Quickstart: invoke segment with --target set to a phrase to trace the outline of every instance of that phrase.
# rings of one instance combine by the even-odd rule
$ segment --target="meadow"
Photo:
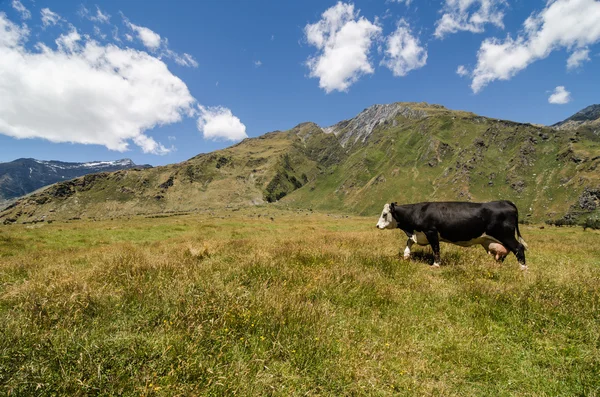
[[[502,265],[495,262],[481,247],[463,248],[442,244],[442,268],[433,269],[430,248],[415,247],[412,261],[398,259],[406,238],[400,231],[380,231],[375,229],[376,218],[254,207],[239,211],[229,210],[155,218],[137,217],[98,221],[78,221],[0,226],[0,395],[21,396],[84,395],[188,396],[193,395],[324,395],[595,396],[600,395],[600,231],[523,224],[520,229],[528,245],[528,272],[521,272],[512,253]]]

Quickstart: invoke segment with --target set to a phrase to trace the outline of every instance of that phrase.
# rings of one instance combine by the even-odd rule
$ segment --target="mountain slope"
[[[0,215],[0,222],[32,222],[47,219],[64,219],[84,217],[96,218],[195,210],[228,206],[255,205],[277,200],[315,178],[321,164],[330,164],[336,161],[337,141],[333,135],[327,135],[314,123],[305,123],[289,131],[268,133],[258,138],[247,139],[229,148],[206,154],[202,154],[181,163],[141,170],[135,169],[89,175],[71,181],[59,183],[20,200]]]
[[[594,104],[596,105],[591,105],[585,108],[568,118],[555,124],[551,126],[558,129],[569,129],[578,128],[583,126],[594,127],[600,127],[600,104]]]
[[[48,185],[61,181],[68,180],[88,174],[103,172],[108,172],[137,167],[130,159],[125,159],[114,161],[99,161],[84,163],[72,163],[56,161],[45,161],[28,158],[22,158],[10,162],[0,163],[0,203],[4,200],[10,200],[27,194]],[[140,166],[146,168],[149,166]]]
[[[599,208],[600,188],[600,137],[585,129],[574,131],[559,131],[549,128],[480,117],[470,113],[450,111],[438,108],[427,110],[427,116],[419,117],[395,116],[391,122],[380,123],[369,136],[366,144],[356,146],[346,161],[309,184],[310,189],[301,189],[285,199],[288,204],[328,209],[345,208],[357,213],[368,214],[376,213],[385,201],[413,202],[425,200],[459,200],[482,201],[503,198],[513,200],[520,208],[522,217],[538,220],[555,219],[568,213],[572,216]],[[580,202],[588,203],[580,207]]]
[[[253,205],[279,200],[282,205],[376,215],[384,202],[395,201],[404,203],[428,200],[467,200],[476,201],[508,199],[517,203],[522,218],[534,221],[572,217],[590,216],[600,210],[600,137],[589,128],[562,130],[482,117],[468,112],[447,110],[441,106],[422,103],[396,103],[369,107],[354,118],[323,129],[312,123],[304,123],[288,131],[277,131],[243,141],[227,149],[200,155],[181,163],[153,169],[89,175],[71,182],[61,183],[23,199],[0,215],[0,223],[26,222],[77,217],[100,217],[196,210],[219,207]]]

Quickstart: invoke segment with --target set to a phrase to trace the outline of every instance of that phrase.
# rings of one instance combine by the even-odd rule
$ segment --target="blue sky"
[[[23,157],[69,161],[109,160],[129,157],[137,163],[159,165],[183,161],[197,154],[229,146],[245,136],[254,137],[273,130],[284,130],[308,120],[325,127],[351,117],[372,104],[401,101],[430,102],[491,117],[543,124],[558,122],[590,104],[599,103],[600,1],[588,0],[522,1],[476,0],[369,0],[350,2],[322,1],[89,1],[0,0],[0,162]]]

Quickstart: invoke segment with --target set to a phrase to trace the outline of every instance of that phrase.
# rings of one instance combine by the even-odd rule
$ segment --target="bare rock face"
[[[399,115],[411,119],[420,119],[428,116],[427,112],[423,110],[404,105],[400,103],[392,103],[394,104],[374,105],[364,110],[352,119],[343,121],[332,126],[322,129],[327,133],[333,133],[339,140],[340,144],[344,147],[353,145],[360,141],[364,143],[376,127],[388,123],[395,123],[395,118]]]
[[[580,209],[588,211],[592,211],[596,209],[600,204],[600,189],[594,189],[587,187],[585,189],[579,198],[578,202]]]

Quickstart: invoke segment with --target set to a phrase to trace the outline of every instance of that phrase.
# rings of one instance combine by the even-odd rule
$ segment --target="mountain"
[[[578,112],[572,116],[562,121],[551,126],[558,129],[569,129],[578,128],[584,126],[599,128],[600,126],[600,104],[594,104],[596,105],[591,105]]]
[[[98,161],[83,163],[74,163],[55,161],[46,161],[29,158],[22,158],[10,162],[0,163],[0,203],[25,195],[43,187],[58,182],[68,180],[88,174],[102,172],[107,172],[138,167],[129,159],[125,159],[113,161]],[[145,168],[150,167],[146,165],[140,168]]]
[[[565,130],[489,118],[425,103],[396,103],[369,107],[355,117],[324,129],[313,123],[304,123],[286,131],[274,131],[259,137],[246,139],[229,148],[197,156],[181,163],[147,169],[135,169],[99,173],[56,184],[20,200],[0,214],[0,223],[27,222],[76,218],[97,218],[230,208],[274,202],[292,208],[305,208],[376,215],[385,202],[396,201],[403,203],[431,200],[459,200],[482,201],[508,198],[517,204],[522,219],[536,221],[585,218],[600,212],[600,137],[587,127]]]

